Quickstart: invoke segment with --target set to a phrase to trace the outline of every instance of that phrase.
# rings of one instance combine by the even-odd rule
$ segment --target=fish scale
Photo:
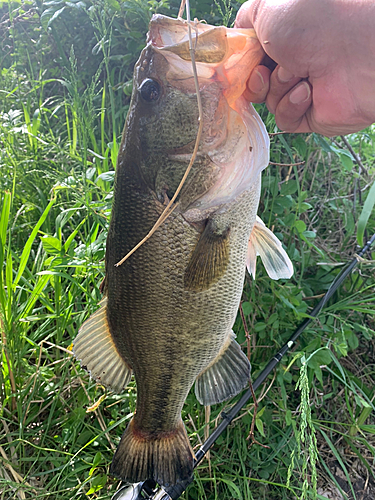
[[[146,242],[121,265],[116,265],[151,229],[160,217],[189,164],[198,127],[196,98],[189,58],[186,22],[155,15],[150,24],[148,43],[135,67],[132,96],[119,153],[114,186],[114,199],[106,249],[106,273],[100,309],[83,324],[74,343],[74,353],[95,379],[121,393],[134,373],[137,386],[136,411],[122,437],[111,466],[111,473],[123,480],[136,482],[150,478],[165,486],[187,479],[192,473],[194,454],[181,418],[182,407],[193,383],[199,403],[207,405],[219,403],[237,394],[250,380],[250,363],[235,340],[232,330],[242,292],[246,265],[254,276],[256,255],[261,255],[268,273],[276,279],[288,277],[292,274],[291,264],[281,244],[256,216],[260,194],[260,174],[268,160],[268,136],[259,117],[240,95],[246,88],[246,77],[263,56],[262,50],[252,30],[218,29],[198,22],[197,31],[203,35],[198,44],[197,70],[203,106],[203,132],[196,160],[171,214]]]
[[[113,217],[107,245],[106,276],[108,301],[107,312],[113,338],[121,355],[133,370],[137,383],[137,407],[134,421],[146,432],[172,431],[180,421],[182,406],[193,383],[205,367],[215,359],[234,322],[242,290],[248,239],[255,220],[255,210],[249,218],[249,211],[259,197],[258,185],[233,203],[233,207],[220,216],[221,221],[231,226],[230,239],[230,255],[227,269],[222,278],[207,291],[198,293],[186,290],[184,286],[184,273],[201,234],[185,220],[182,214],[172,214],[167,220],[145,244],[119,268],[114,267],[116,262],[139,241],[141,235],[146,234],[164,208],[152,193],[141,197],[129,182],[124,182],[125,190],[118,195],[122,202],[122,208],[128,215],[127,219]],[[136,481],[141,478],[128,476],[127,479]],[[116,234],[116,246],[112,248],[111,242],[115,239]]]

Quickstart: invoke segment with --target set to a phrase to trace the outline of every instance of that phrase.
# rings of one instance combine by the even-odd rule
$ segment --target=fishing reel
[[[111,500],[174,500],[179,498],[193,480],[193,475],[190,478],[174,486],[170,487],[166,490],[161,487],[157,487],[155,482],[149,479],[149,480],[124,486],[119,489],[114,495]]]
[[[111,500],[171,500],[171,497],[163,489],[157,488],[156,490],[151,486],[149,481],[141,482],[123,486],[115,493]]]

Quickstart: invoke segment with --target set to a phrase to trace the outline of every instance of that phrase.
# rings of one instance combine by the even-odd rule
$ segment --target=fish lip
[[[160,14],[154,14],[151,19],[149,26],[149,30],[147,34],[147,43],[151,44],[155,47],[160,49],[170,47],[175,45],[180,42],[169,44],[163,43],[162,39],[161,31],[165,31],[165,26],[173,22],[174,28],[177,25],[182,28],[187,26],[187,21],[183,19],[174,19],[164,15]],[[177,33],[177,31],[174,32]]]

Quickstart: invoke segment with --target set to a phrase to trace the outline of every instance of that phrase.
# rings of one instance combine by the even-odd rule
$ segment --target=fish
[[[121,265],[116,264],[150,231],[175,193],[192,156],[199,125],[199,116],[186,21],[155,15],[150,22],[147,44],[135,66],[132,95],[116,166],[113,204],[107,240],[105,262],[106,272],[100,308],[82,325],[74,342],[74,353],[93,378],[105,386],[119,393],[123,392],[134,373],[137,389],[136,411],[122,436],[111,465],[110,474],[132,483],[152,478],[161,486],[172,486],[189,478],[193,473],[194,453],[181,417],[184,402],[194,382],[196,398],[203,405],[218,404],[238,394],[249,382],[251,367],[232,330],[242,293],[246,266],[255,277],[255,260],[260,255],[267,271],[274,279],[290,277],[294,269],[280,242],[257,216],[262,171],[269,163],[269,138],[261,119],[243,97],[248,75],[263,57],[263,52],[253,30],[216,27],[195,21],[192,31],[199,90],[202,102],[202,134],[193,166],[168,218],[142,246]]]

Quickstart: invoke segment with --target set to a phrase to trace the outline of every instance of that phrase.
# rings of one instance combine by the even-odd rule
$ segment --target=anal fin
[[[235,334],[231,332],[218,355],[213,361],[198,377],[195,384],[195,393],[197,398],[200,403],[206,406],[219,403],[236,395],[244,388],[249,381],[250,377],[251,367],[250,363],[240,346],[235,340]]]
[[[290,259],[278,238],[273,234],[271,230],[267,228],[261,219],[257,216],[254,226],[249,239],[246,265],[249,272],[255,280],[256,263],[256,259],[259,254],[266,270],[271,279],[277,280],[290,278],[293,274],[293,265]]]
[[[187,290],[201,291],[206,290],[223,276],[227,267],[229,259],[229,237],[230,229],[226,227],[223,231],[216,227],[213,220],[209,220],[193,252],[190,260],[185,272],[184,281],[184,285]]]
[[[82,325],[73,344],[73,350],[75,357],[81,361],[81,365],[87,369],[92,377],[98,382],[118,393],[122,391],[130,381],[132,374],[131,369],[122,358],[118,352],[111,335],[107,319],[106,308],[106,298],[100,302],[101,307]]]

